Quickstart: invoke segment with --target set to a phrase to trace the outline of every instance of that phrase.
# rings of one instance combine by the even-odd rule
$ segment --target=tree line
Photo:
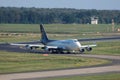
[[[66,24],[73,23],[86,24],[91,23],[91,17],[94,16],[98,17],[100,25],[101,24],[109,24],[112,22],[112,18],[113,19],[115,23],[119,24],[120,22],[120,10],[101,10],[89,9],[91,10],[83,9],[77,9],[61,8],[50,8],[52,9],[48,8],[28,8],[20,7],[22,8],[10,7],[0,7],[0,23],[14,23],[31,24],[37,24],[42,23],[46,24],[57,23],[61,23]]]

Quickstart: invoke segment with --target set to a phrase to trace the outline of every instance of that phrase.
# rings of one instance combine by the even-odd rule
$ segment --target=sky
[[[83,9],[90,9],[105,10],[120,10],[120,0],[0,0],[0,7],[29,7],[44,8],[68,8]]]

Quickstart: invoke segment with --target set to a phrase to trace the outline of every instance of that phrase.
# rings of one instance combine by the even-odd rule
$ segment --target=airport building
[[[98,17],[91,17],[91,24],[98,24]]]

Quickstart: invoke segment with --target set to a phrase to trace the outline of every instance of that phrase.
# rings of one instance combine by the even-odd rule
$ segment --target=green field
[[[112,25],[110,24],[101,24],[97,25],[85,24],[45,24],[44,27],[45,25],[45,29],[47,29],[47,32],[50,33],[62,33],[60,34],[67,33],[73,33],[71,34],[75,33],[79,34],[80,33],[94,33],[98,32],[102,33],[105,32],[103,33],[108,33],[112,32]],[[8,32],[23,33],[29,33],[27,32],[32,33],[39,33],[39,24],[0,24],[0,32]],[[117,29],[120,28],[120,25],[115,25],[115,32],[117,32]]]
[[[76,76],[62,77],[56,78],[42,79],[38,79],[41,80],[120,80],[120,73],[114,73],[110,74],[103,74],[99,75],[95,76],[97,75],[89,76]]]
[[[120,33],[118,32],[114,32],[116,33],[111,32],[111,25],[109,24],[89,25],[91,24],[82,25],[84,24],[45,24],[45,28],[47,33],[48,33],[48,37],[51,39],[72,39],[77,38],[75,39],[86,38],[90,38],[103,37],[116,36],[120,36]],[[4,43],[17,42],[24,42],[31,41],[40,40],[40,35],[39,24],[0,24],[0,43]],[[99,46],[92,49],[94,50],[91,52],[87,52],[85,53],[98,54],[106,54],[119,55],[120,53],[120,41],[111,41],[107,42],[97,42],[97,46]],[[120,28],[120,25],[116,25],[115,28]],[[93,42],[89,42],[91,43],[87,43],[87,44],[93,44]],[[82,43],[82,44],[86,44],[86,43]],[[109,31],[108,29],[109,27]]]
[[[102,24],[96,25],[86,24],[82,25],[84,24],[46,24],[44,25],[45,27],[46,32],[51,36],[48,37],[55,39],[65,39],[78,38],[76,39],[83,38],[87,38],[102,37],[111,36],[112,34],[112,36],[116,35],[119,36],[120,34],[117,30],[119,27],[120,29],[120,25],[115,25],[115,32],[112,32],[112,25],[110,24]],[[26,33],[35,33],[39,34],[40,32],[39,28],[39,24],[0,24],[0,34],[5,33],[9,33],[5,35],[8,35],[10,33],[16,33],[16,35],[19,33],[23,34]],[[40,37],[39,35],[38,37]]]
[[[120,41],[110,41],[106,42],[99,42],[95,43],[97,44],[97,47],[94,47],[92,51],[90,52],[85,52],[88,54],[101,54],[114,55],[120,55]],[[89,42],[88,44],[90,44]]]
[[[46,57],[40,54],[23,53],[8,52],[4,51],[0,51],[0,73],[6,73],[23,72],[36,71],[47,70],[58,69],[71,68],[83,66],[89,66],[91,65],[102,64],[109,62],[105,60],[85,58],[68,56],[64,56],[52,55],[46,56]],[[98,37],[115,36],[120,36],[120,33],[116,31],[114,32],[112,32],[111,27],[111,25],[102,24],[98,25],[92,25],[86,24],[88,25],[76,24],[45,24],[45,28],[48,33],[49,38],[54,39],[67,39],[78,38],[76,39],[83,38],[94,38]],[[22,42],[29,41],[40,40],[39,24],[0,24],[0,43]],[[119,40],[117,41],[101,42],[97,42],[97,47],[93,48],[93,51],[91,52],[84,52],[87,54],[99,54],[116,55],[120,55],[120,42]],[[120,28],[120,25],[116,25],[115,28]],[[90,42],[91,43],[81,43],[84,44],[94,44]],[[86,78],[85,80],[87,80]],[[95,80],[97,80],[96,78]]]
[[[49,70],[61,69],[72,68],[76,68],[84,66],[88,66],[95,65],[105,64],[109,62],[110,61],[100,59],[88,58],[77,57],[73,56],[69,56],[63,55],[64,56],[57,55],[53,54],[55,55],[44,56],[41,54],[25,53],[18,53],[12,52],[0,51],[0,74],[3,73],[7,73],[22,72],[36,71]]]
[[[120,42],[118,39],[117,41],[113,41],[103,42],[96,42],[97,46],[98,47],[94,47],[92,52],[86,52],[84,53],[91,54],[107,54],[116,55],[120,55]],[[22,36],[21,34],[15,35],[10,35],[12,36],[6,35],[1,35],[0,38],[0,42],[3,43],[9,43],[14,42],[12,43],[19,42],[24,42],[31,41],[40,40],[40,34],[25,34],[25,32]],[[85,43],[83,42],[81,43],[82,45],[87,44],[92,44],[95,42],[87,42]],[[62,40],[64,37],[64,36],[60,36]],[[51,37],[55,37],[53,35],[49,35]]]

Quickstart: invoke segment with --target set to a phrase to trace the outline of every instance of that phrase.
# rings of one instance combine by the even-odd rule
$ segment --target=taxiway
[[[92,55],[88,54],[90,55],[86,54],[77,54],[73,56],[91,57],[95,58],[106,59],[112,61],[112,63],[104,65],[95,66],[89,67],[85,67],[74,69],[68,69],[60,70],[46,71],[30,72],[25,73],[21,73],[5,74],[1,74],[0,77],[1,80],[38,80],[42,78],[43,80],[43,78],[56,77],[68,76],[79,75],[85,75],[94,74],[109,73],[116,72],[120,73],[120,56],[116,56],[104,55]],[[15,52],[26,52],[26,50],[24,49],[22,49],[18,47],[9,45],[10,44],[0,44],[0,50]],[[71,55],[73,55],[72,53]]]

